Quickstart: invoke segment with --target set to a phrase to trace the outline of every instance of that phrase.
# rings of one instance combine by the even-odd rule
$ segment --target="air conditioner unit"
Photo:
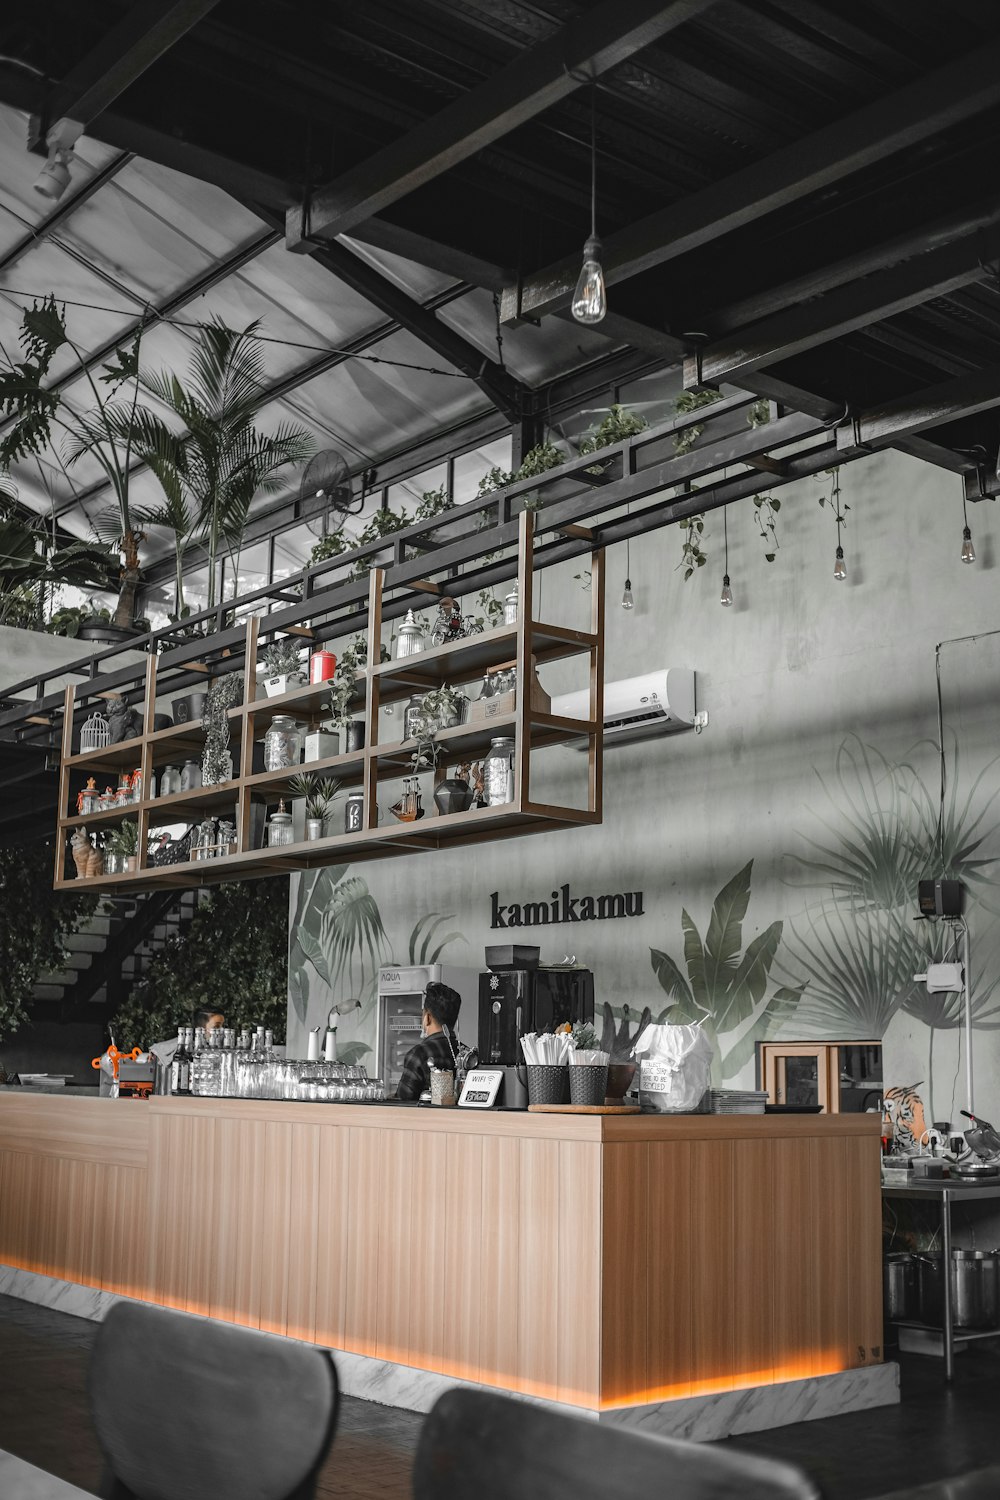
[[[672,668],[649,672],[637,677],[604,683],[604,744],[627,742],[662,733],[695,727],[702,720],[695,707],[695,673],[692,669]],[[566,718],[585,719],[589,716],[589,689],[553,697],[551,714]],[[576,748],[586,748],[587,740],[581,739]]]

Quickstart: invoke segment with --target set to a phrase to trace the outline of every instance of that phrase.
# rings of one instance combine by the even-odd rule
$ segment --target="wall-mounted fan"
[[[347,516],[359,513],[364,503],[364,491],[357,499],[353,499],[349,468],[346,459],[337,449],[327,449],[318,453],[311,459],[303,472],[300,483],[299,500],[320,500],[324,503],[323,514],[323,535],[333,535],[342,531]]]

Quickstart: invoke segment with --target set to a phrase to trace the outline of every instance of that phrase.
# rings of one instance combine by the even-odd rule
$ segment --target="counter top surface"
[[[148,1101],[91,1097],[87,1099],[61,1088],[43,1093],[44,1109],[58,1108],[61,1095],[67,1112],[113,1111],[116,1118],[160,1115],[347,1126],[351,1128],[471,1136],[515,1137],[588,1141],[608,1144],[671,1140],[780,1139],[877,1137],[882,1125],[878,1114],[678,1115],[645,1114],[614,1116],[530,1113],[526,1110],[479,1110],[417,1106],[394,1101],[376,1104],[343,1104],[227,1098],[184,1098],[155,1096]],[[0,1122],[6,1108],[30,1109],[36,1089],[0,1089]]]

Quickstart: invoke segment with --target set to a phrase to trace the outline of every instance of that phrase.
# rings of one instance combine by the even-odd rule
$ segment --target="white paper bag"
[[[700,1025],[649,1024],[632,1049],[639,1064],[639,1098],[642,1111],[656,1113],[699,1113],[710,1084],[713,1047]]]

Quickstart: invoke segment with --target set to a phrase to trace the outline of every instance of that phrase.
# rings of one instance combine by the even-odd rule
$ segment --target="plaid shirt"
[[[455,1070],[454,1054],[446,1032],[442,1031],[423,1038],[412,1047],[406,1056],[396,1096],[400,1100],[416,1101],[423,1092],[430,1089],[430,1067],[433,1066],[451,1071]]]

